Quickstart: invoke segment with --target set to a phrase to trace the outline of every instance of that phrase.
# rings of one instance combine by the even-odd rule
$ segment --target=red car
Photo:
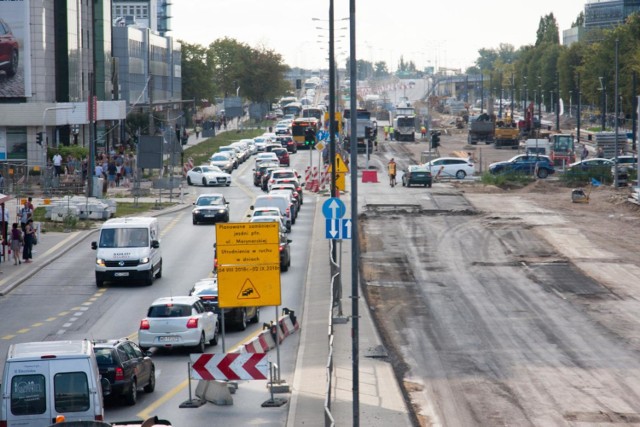
[[[19,45],[17,40],[14,36],[8,24],[4,20],[0,19],[0,70],[4,71],[8,77],[12,77],[18,72],[19,52]]]
[[[275,153],[279,160],[281,166],[290,166],[290,157],[287,149],[285,148],[276,148],[271,151],[271,152]]]

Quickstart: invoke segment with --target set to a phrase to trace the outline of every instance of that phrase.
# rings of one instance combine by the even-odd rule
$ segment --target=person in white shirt
[[[62,156],[58,153],[56,153],[53,157],[53,163],[55,170],[55,176],[60,176],[62,167]]]

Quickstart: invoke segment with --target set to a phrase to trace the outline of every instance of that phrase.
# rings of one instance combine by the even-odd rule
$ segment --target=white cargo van
[[[256,197],[254,204],[249,208],[252,210],[265,207],[277,207],[285,219],[285,224],[288,230],[292,226],[290,225],[295,224],[295,214],[290,197],[283,195],[261,195]]]
[[[92,343],[86,340],[36,342],[12,344],[8,351],[1,383],[0,427],[41,427],[53,424],[58,416],[62,415],[66,421],[104,421],[103,392],[108,395],[110,385],[108,380],[101,381]]]
[[[96,277],[96,284],[99,288],[107,281],[141,281],[147,285],[152,285],[153,279],[162,277],[162,257],[159,240],[160,232],[157,218],[151,217],[130,217],[112,219],[105,222],[100,231],[99,241],[90,243],[93,250],[97,250],[95,267]]]

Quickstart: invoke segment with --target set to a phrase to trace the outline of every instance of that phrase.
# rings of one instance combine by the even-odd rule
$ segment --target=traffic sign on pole
[[[346,211],[346,207],[343,201],[338,198],[333,197],[326,200],[323,204],[322,208],[323,214],[326,219],[336,219],[341,218],[345,215]]]
[[[328,239],[351,239],[352,222],[350,218],[343,218],[339,219],[326,219],[326,224],[325,237]]]
[[[191,378],[199,380],[266,380],[268,375],[269,369],[267,353],[223,353],[221,354],[191,354]]]

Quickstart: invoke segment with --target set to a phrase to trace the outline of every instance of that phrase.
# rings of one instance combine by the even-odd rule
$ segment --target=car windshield
[[[222,196],[202,196],[197,199],[196,204],[198,206],[210,206],[221,205],[223,204],[223,200]]]
[[[274,172],[273,177],[275,179],[295,178],[295,176],[293,172],[287,172]]]
[[[227,161],[229,158],[225,155],[213,155],[210,160],[213,161]]]
[[[215,166],[202,166],[201,168],[202,172],[208,173],[207,172],[211,173],[212,172],[221,172],[221,170],[219,167]]]
[[[94,350],[96,357],[98,365],[107,365],[115,363],[113,361],[112,352],[111,348],[94,348]]]
[[[145,228],[113,228],[111,229],[103,229],[100,236],[99,247],[102,248],[117,248],[140,247],[149,247],[149,239],[148,230]]]
[[[266,216],[279,216],[280,214],[279,209],[275,209],[271,210],[258,210],[254,211],[253,217]]]
[[[192,310],[190,305],[180,304],[164,304],[162,305],[154,305],[149,308],[147,316],[155,318],[180,317],[187,317],[192,314]]]
[[[205,286],[201,287],[197,287],[194,291],[192,295],[200,297],[205,296],[216,296],[218,295],[218,291],[217,287],[209,286]]]

